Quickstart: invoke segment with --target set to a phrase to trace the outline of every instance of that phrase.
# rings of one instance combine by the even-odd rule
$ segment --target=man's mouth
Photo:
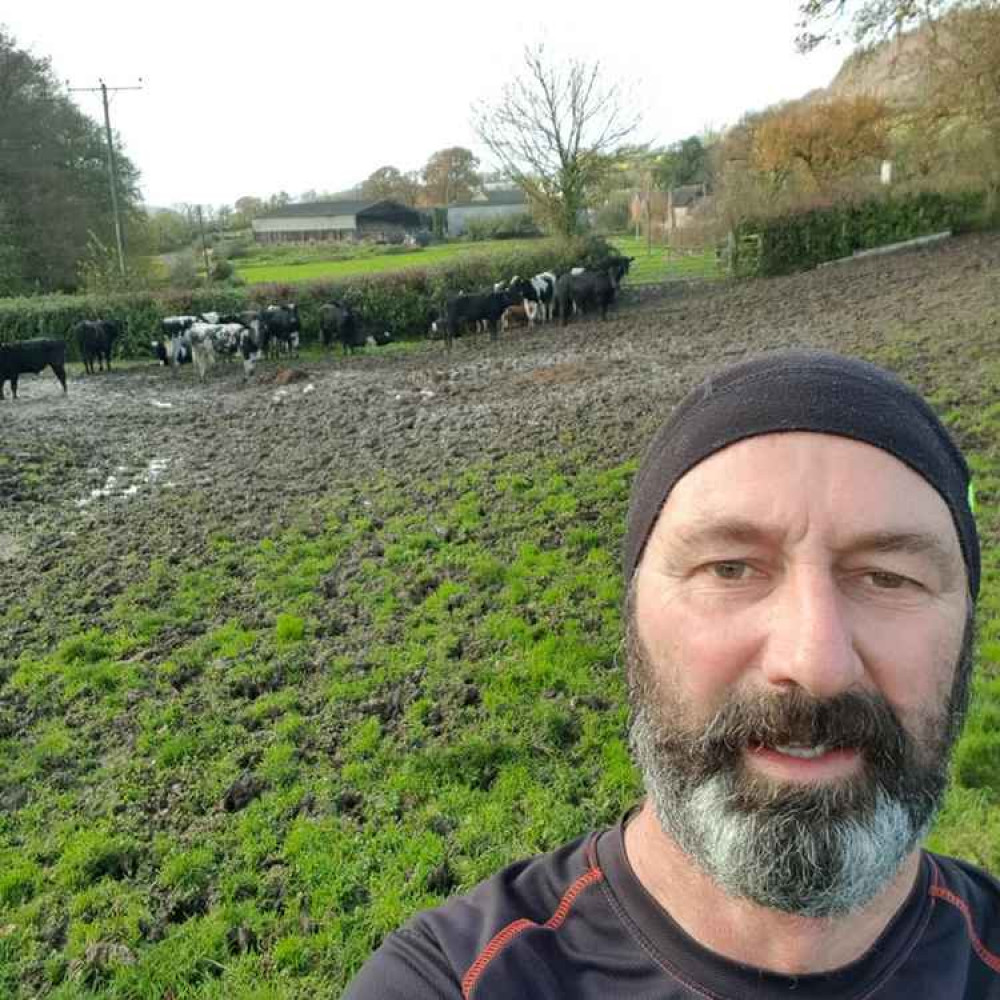
[[[751,744],[747,749],[748,757],[758,769],[775,777],[793,780],[832,779],[845,777],[854,772],[860,762],[861,752],[858,748],[832,744],[791,743],[780,744]]]
[[[814,759],[822,756],[828,752],[830,748],[825,745],[814,746],[799,744],[786,744],[773,747],[776,752],[789,756],[805,759]]]

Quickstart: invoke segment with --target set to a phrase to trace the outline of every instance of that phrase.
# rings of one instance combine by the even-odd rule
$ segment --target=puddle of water
[[[103,498],[128,499],[137,495],[143,487],[152,486],[167,470],[169,463],[167,459],[159,458],[152,458],[143,472],[134,477],[132,482],[127,485],[119,485],[119,475],[110,474],[101,488],[91,490],[89,495],[77,501],[77,507],[83,507],[95,501]],[[126,466],[118,466],[116,472],[120,474],[128,471]]]

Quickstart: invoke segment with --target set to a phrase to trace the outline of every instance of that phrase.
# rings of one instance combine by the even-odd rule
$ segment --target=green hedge
[[[122,322],[125,333],[115,352],[122,357],[148,357],[150,341],[158,336],[159,319],[168,315],[210,312],[234,312],[278,302],[295,302],[299,308],[306,343],[318,339],[318,310],[323,303],[333,299],[350,304],[373,330],[390,330],[395,337],[425,336],[432,312],[442,309],[445,299],[461,290],[470,291],[489,287],[516,274],[531,275],[544,270],[564,271],[575,265],[592,266],[615,251],[600,238],[592,237],[571,242],[539,241],[537,247],[489,254],[472,251],[436,267],[298,284],[277,283],[238,287],[217,285],[191,291],[140,292],[99,295],[56,295],[0,299],[0,343],[35,337],[67,338],[70,358],[76,358],[76,347],[69,333],[78,321],[86,319],[114,319]]]
[[[962,232],[1000,222],[987,217],[987,199],[984,191],[945,193],[926,191],[901,195],[889,195],[869,200],[804,211],[776,218],[746,220],[736,231],[733,271],[740,276],[773,276],[809,269],[822,262],[850,256],[854,251],[869,249],[945,230]]]

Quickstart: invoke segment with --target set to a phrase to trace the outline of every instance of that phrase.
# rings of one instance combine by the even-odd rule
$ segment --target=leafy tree
[[[782,187],[797,170],[802,171],[819,191],[828,190],[835,182],[856,171],[863,165],[885,156],[889,149],[889,111],[884,102],[874,97],[861,96],[813,102],[804,101],[791,103],[766,116],[755,130],[751,154],[751,166],[769,175],[775,187]]]
[[[985,1],[960,5],[945,15],[930,34],[926,61],[927,85],[925,98],[910,116],[915,128],[935,136],[939,149],[962,148],[965,159],[988,189],[994,208],[1000,198],[1000,3]]]
[[[618,148],[638,129],[639,119],[619,84],[604,82],[600,64],[572,60],[561,66],[550,61],[542,46],[524,49],[524,70],[504,88],[496,103],[481,103],[474,108],[474,128],[507,175],[524,190],[538,213],[561,235],[573,235],[580,229],[580,214],[597,197]]]
[[[197,234],[197,230],[191,219],[187,214],[171,209],[154,212],[149,217],[147,225],[154,251],[158,253],[172,252],[190,246]]]
[[[462,147],[452,147],[438,151],[431,155],[423,169],[422,176],[425,196],[429,204],[446,205],[456,201],[468,200],[480,184],[480,178],[477,172],[480,160],[469,150]]]
[[[362,183],[361,192],[363,198],[375,200],[392,199],[409,206],[415,205],[419,191],[419,183],[412,174],[404,174],[396,167],[388,165],[376,170]]]
[[[870,47],[884,41],[892,35],[935,18],[953,4],[954,0],[800,0],[797,45],[800,51],[807,52],[828,41],[838,44],[847,36],[860,46]]]
[[[691,136],[672,145],[660,156],[654,170],[654,180],[657,186],[663,190],[669,190],[678,186],[708,182],[710,171],[710,162],[709,151],[698,136]]]
[[[266,211],[266,207],[261,199],[251,196],[243,196],[235,201],[234,205],[235,213],[232,220],[232,228],[248,228],[252,221]]]
[[[18,48],[12,36],[0,29],[0,253],[0,295],[30,290],[72,289],[78,284],[78,266],[94,237],[101,244],[114,245],[113,226],[103,129],[76,108],[46,61]],[[126,230],[133,226],[139,214],[138,171],[120,149],[116,147],[118,196]]]

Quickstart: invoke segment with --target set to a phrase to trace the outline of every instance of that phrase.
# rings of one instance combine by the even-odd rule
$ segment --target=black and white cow
[[[154,353],[162,365],[178,365],[191,362],[192,358],[191,344],[188,332],[195,322],[205,322],[204,318],[194,315],[176,315],[162,318],[160,322],[161,338],[150,343]]]
[[[283,350],[290,355],[298,356],[301,331],[301,325],[297,307],[294,303],[285,305],[270,305],[259,313],[260,331],[264,353],[276,356]]]
[[[52,339],[36,339],[32,340],[0,344],[0,400],[4,400],[3,385],[5,381],[10,381],[12,397],[16,400],[19,375],[26,373],[39,373],[47,366],[51,367],[62,387],[64,394],[67,390],[65,363],[65,341]]]
[[[530,329],[534,324],[537,318],[546,323],[552,318],[552,311],[557,279],[553,272],[542,272],[527,280],[516,275],[507,286],[521,297]]]
[[[555,300],[562,327],[567,325],[571,314],[578,311],[585,314],[596,305],[600,310],[602,320],[606,319],[607,309],[614,301],[617,289],[611,269],[594,271],[583,270],[578,273],[575,268],[573,272],[561,275],[556,284]]]
[[[96,360],[98,369],[110,371],[111,354],[114,342],[121,334],[121,326],[119,322],[110,320],[80,321],[73,328],[73,336],[77,343],[87,374],[94,374]]]
[[[240,323],[213,324],[205,323],[194,323],[187,332],[191,345],[193,361],[201,380],[220,357],[233,357],[240,353],[243,359],[243,373],[245,381],[253,374],[256,363],[261,358],[261,343],[254,331]]]

